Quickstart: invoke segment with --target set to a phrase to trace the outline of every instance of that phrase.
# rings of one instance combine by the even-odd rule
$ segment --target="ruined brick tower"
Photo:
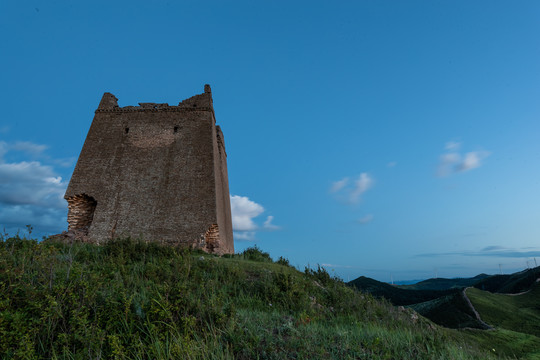
[[[65,195],[68,205],[68,228],[73,233],[83,234],[90,242],[100,242],[120,236],[129,236],[169,244],[183,244],[200,248],[213,253],[233,253],[234,249],[226,156],[223,134],[220,127],[216,126],[210,85],[205,85],[203,94],[196,95],[181,102],[176,106],[154,103],[141,103],[137,106],[118,107],[116,96],[109,93],[104,94],[95,115]]]

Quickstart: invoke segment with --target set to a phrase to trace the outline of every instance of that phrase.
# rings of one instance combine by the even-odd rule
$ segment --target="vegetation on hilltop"
[[[381,282],[367,277],[362,276],[358,278],[347,283],[347,284],[360,290],[371,294],[377,297],[381,297],[389,301],[394,305],[398,306],[402,305],[403,306],[424,302],[446,296],[454,293],[458,290],[453,289],[437,290],[427,289],[423,290],[405,289],[400,286],[396,286]]]
[[[518,332],[531,334],[540,338],[540,283],[536,283],[529,292],[519,295],[495,294],[474,288],[468,288],[465,292],[476,309],[481,315],[482,319],[491,325],[502,328]]]
[[[540,273],[539,267],[508,275],[489,275],[481,274],[473,278],[441,279],[430,279],[411,286],[393,286],[363,277],[353,280],[348,284],[374,295],[383,297],[396,305],[406,305],[439,325],[451,328],[460,329],[471,338],[487,347],[492,346],[498,354],[525,359],[540,359],[540,284],[538,280]],[[506,292],[512,294],[496,294],[486,291],[481,291],[482,287],[493,292]],[[423,301],[421,300],[432,296],[431,300]],[[465,286],[475,286],[468,288],[464,291]]]
[[[102,246],[87,244],[64,244],[48,240],[40,243],[15,236],[0,240],[0,353],[2,359],[280,359],[288,358],[333,359],[481,359],[497,358],[492,350],[493,344],[486,350],[456,331],[440,328],[410,310],[401,309],[345,286],[342,281],[332,278],[323,268],[307,269],[302,273],[289,266],[287,260],[282,258],[275,262],[265,253],[254,247],[238,255],[218,257],[193,251],[126,239],[109,242]]]
[[[489,329],[489,327],[481,321],[477,319],[473,309],[466,299],[462,291],[456,291],[454,293],[429,301],[412,305],[411,308],[439,325],[451,328],[460,329],[464,328]]]
[[[418,290],[437,290],[460,289],[475,285],[480,281],[490,276],[485,274],[481,274],[471,278],[454,278],[450,279],[444,278],[436,278],[424,280],[419,282],[415,284],[407,285],[399,285],[398,287],[405,289]]]
[[[540,276],[540,266],[534,268],[521,271],[513,274],[501,275],[495,275],[487,277],[476,283],[474,287],[478,289],[488,291],[494,293],[514,294],[528,291]]]

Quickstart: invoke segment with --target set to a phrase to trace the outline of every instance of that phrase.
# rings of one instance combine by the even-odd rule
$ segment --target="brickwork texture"
[[[221,254],[234,252],[234,248],[226,157],[223,133],[216,124],[210,85],[205,85],[204,92],[182,101],[176,107],[158,103],[141,103],[137,106],[119,107],[115,96],[109,93],[104,94],[95,115],[65,195],[68,205],[68,230],[84,235],[86,240],[98,243],[105,240],[128,236],[175,245],[186,245]]]

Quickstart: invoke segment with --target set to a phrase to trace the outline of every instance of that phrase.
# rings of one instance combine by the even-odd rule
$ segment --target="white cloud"
[[[372,214],[368,214],[357,220],[358,223],[361,224],[366,224],[372,221],[373,219],[374,218]]]
[[[452,152],[454,153],[448,153],[441,155],[440,159],[442,164],[454,164],[459,162],[461,157],[458,153]]]
[[[272,222],[274,218],[274,216],[267,216],[267,218],[264,223],[263,226],[265,229],[272,230],[276,230],[280,229],[280,227],[276,225],[272,224]]]
[[[395,161],[391,161],[393,162],[389,162],[387,165],[387,167],[392,168],[396,166],[397,164],[397,162]]]
[[[234,239],[236,240],[240,240],[251,241],[255,240],[255,238],[256,232],[246,231],[242,232],[234,232]]]
[[[252,231],[257,229],[257,226],[252,219],[258,216],[264,212],[264,208],[259,204],[252,201],[247,197],[235,195],[230,196],[231,202],[231,206],[233,229],[236,231]]]
[[[469,152],[465,154],[463,161],[457,166],[456,170],[459,171],[467,171],[476,168],[480,167],[482,164],[482,160],[486,158],[491,153],[484,151],[477,151],[475,152]]]
[[[449,175],[453,172],[454,168],[455,165],[460,162],[460,155],[457,153],[453,152],[451,153],[447,153],[440,156],[440,159],[438,171],[438,176],[444,177]]]
[[[67,185],[54,171],[50,166],[43,165],[39,162],[23,162],[17,163],[4,163],[0,164],[0,205],[35,205],[44,207],[65,208],[66,204],[63,198]]]
[[[230,195],[231,203],[231,208],[234,237],[239,240],[255,240],[256,231],[265,230],[278,230],[280,227],[271,223],[275,217],[269,215],[264,222],[262,227],[257,224],[254,219],[261,215],[265,210],[263,206],[251,200],[247,197],[235,195]]]
[[[461,143],[449,142],[444,148],[450,152],[445,153],[440,156],[439,164],[437,174],[442,177],[448,176],[455,173],[468,171],[479,167],[482,165],[482,161],[490,155],[490,152],[486,151],[478,151],[468,152],[463,155],[456,151],[461,147]]]
[[[0,141],[0,163],[4,162],[3,161],[3,158],[6,153],[7,153],[8,149],[8,144],[6,142],[2,141]]]
[[[10,149],[17,151],[21,151],[34,155],[38,155],[40,154],[48,148],[46,145],[36,144],[26,141],[18,141],[11,145]]]
[[[333,182],[330,192],[333,193],[337,192],[344,188],[348,183],[350,178],[346,177],[341,180]]]
[[[31,225],[35,230],[41,234],[46,233],[59,233],[67,228],[67,205],[65,209],[41,207],[33,205],[15,205],[7,207],[0,206],[0,222],[2,229],[5,228],[11,233],[15,233],[18,229],[25,230],[25,225]]]
[[[39,233],[54,231],[61,231],[66,226],[67,203],[63,198],[67,185],[51,166],[43,164],[38,161],[5,162],[3,155],[9,152],[23,152],[32,156],[41,154],[47,147],[42,145],[25,142],[8,143],[0,140],[0,225],[11,230],[23,227],[27,224],[31,224]]]
[[[451,151],[457,151],[461,147],[461,143],[459,142],[450,141],[446,143],[445,148],[446,150]]]
[[[354,186],[351,192],[350,193],[350,201],[354,203],[358,202],[360,198],[361,195],[370,188],[373,184],[373,179],[366,173],[361,173],[357,180],[355,181]]]
[[[356,180],[351,183],[348,177],[342,179],[333,183],[330,189],[330,193],[337,193],[338,197],[344,198],[348,202],[352,203],[356,203],[360,201],[360,196],[373,186],[374,181],[372,177],[367,173],[361,173]]]

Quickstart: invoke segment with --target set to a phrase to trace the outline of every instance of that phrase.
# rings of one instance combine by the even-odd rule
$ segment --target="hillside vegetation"
[[[444,326],[457,329],[466,328],[473,328],[485,330],[489,328],[483,322],[478,320],[475,315],[474,310],[467,301],[462,291],[458,291],[449,295],[429,301],[412,305],[411,308],[438,324]]]
[[[482,291],[475,288],[470,288],[466,290],[467,295],[474,306],[481,316],[484,321],[493,326],[502,328],[518,332],[532,334],[540,338],[540,283],[536,283],[529,292],[519,295],[495,294],[486,291]]]
[[[493,275],[485,278],[475,284],[474,287],[476,288],[494,293],[514,294],[528,291],[540,276],[540,267],[537,267],[525,270],[513,274],[503,275]]]
[[[422,281],[415,284],[407,285],[399,285],[398,287],[405,289],[416,290],[437,290],[460,289],[475,285],[485,278],[491,277],[485,274],[481,274],[471,278],[455,278],[451,279],[443,278],[435,278]]]
[[[439,325],[451,328],[460,329],[471,338],[487,347],[491,346],[498,354],[523,359],[540,359],[540,284],[538,280],[540,276],[540,266],[508,275],[491,275],[481,274],[473,278],[439,279],[431,279],[407,286],[392,286],[369,278],[361,277],[347,284],[378,297],[382,297],[396,305],[405,305]],[[467,288],[464,292],[465,286],[475,286]],[[483,291],[478,289],[485,289],[490,291]]]
[[[40,243],[15,236],[0,240],[0,358],[5,359],[383,359],[483,359],[498,358],[496,344],[485,345],[454,330],[440,328],[410,310],[398,308],[348,287],[321,268],[299,271],[289,266],[287,260],[282,258],[275,262],[265,253],[253,247],[238,255],[219,257],[186,250],[129,240],[111,241],[102,246],[83,244],[64,244],[48,240]]]
[[[371,294],[376,297],[380,297],[389,300],[392,304],[397,306],[401,305],[405,306],[440,298],[455,293],[457,290],[450,288],[442,290],[425,289],[419,290],[402,286],[396,286],[381,282],[367,277],[362,276],[358,278],[347,283],[347,284],[360,290]]]

